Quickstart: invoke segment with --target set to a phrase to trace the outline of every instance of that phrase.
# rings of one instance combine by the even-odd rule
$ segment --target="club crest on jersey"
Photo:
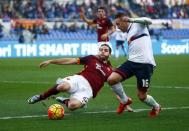
[[[100,64],[96,63],[96,69],[99,70],[105,77],[106,73],[102,70],[102,66]]]
[[[110,71],[110,68],[108,66],[107,70]]]

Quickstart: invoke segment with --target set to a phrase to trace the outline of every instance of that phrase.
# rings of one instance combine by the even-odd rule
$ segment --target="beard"
[[[109,57],[104,55],[99,55],[99,58],[104,61],[104,60],[108,60]]]

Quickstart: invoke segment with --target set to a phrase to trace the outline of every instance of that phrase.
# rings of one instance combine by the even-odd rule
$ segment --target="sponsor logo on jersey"
[[[102,65],[101,65],[98,63],[96,63],[96,69],[100,71],[105,77],[106,75],[106,74],[102,69]]]

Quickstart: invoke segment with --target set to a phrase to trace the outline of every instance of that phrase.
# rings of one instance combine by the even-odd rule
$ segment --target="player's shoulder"
[[[97,59],[98,59],[97,56],[93,55],[89,55],[85,56],[85,58],[90,60]]]
[[[108,17],[105,18],[108,23],[112,23],[112,19],[111,19]]]
[[[89,59],[93,57],[93,55],[88,55],[80,57],[79,56],[80,59],[85,58],[85,59]]]
[[[88,57],[92,58],[96,58],[96,56],[94,55],[88,55]]]
[[[127,33],[132,32],[134,30],[142,29],[141,28],[141,24],[137,23],[131,23],[128,28],[127,31]]]
[[[96,16],[93,20],[94,23],[100,20],[99,19],[98,17],[97,17]]]
[[[80,62],[81,64],[85,64],[89,63],[94,60],[95,57],[92,55],[86,55],[88,56],[79,57]]]
[[[133,28],[140,28],[138,29],[142,28],[146,28],[148,26],[146,24],[136,23],[132,23]]]
[[[96,18],[96,20],[102,21],[111,22],[112,21],[109,17],[105,17],[103,18]]]

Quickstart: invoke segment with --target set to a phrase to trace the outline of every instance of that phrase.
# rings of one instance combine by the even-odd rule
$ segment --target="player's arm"
[[[113,24],[108,31],[108,32],[102,35],[101,38],[104,40],[108,39],[106,38],[112,35],[116,30],[116,28]]]
[[[116,31],[116,28],[113,24],[108,31],[107,35],[109,36]]]
[[[146,17],[143,17],[139,18],[128,18],[128,21],[134,23],[138,23],[146,25],[148,25],[152,24],[152,19]]]
[[[79,58],[59,58],[61,59],[56,59],[44,61],[45,62],[40,63],[39,67],[42,68],[43,68],[49,65],[50,64],[63,65],[78,64],[79,60]]]
[[[94,20],[87,19],[83,12],[80,13],[80,18],[89,25],[93,25],[96,24],[92,21]]]

